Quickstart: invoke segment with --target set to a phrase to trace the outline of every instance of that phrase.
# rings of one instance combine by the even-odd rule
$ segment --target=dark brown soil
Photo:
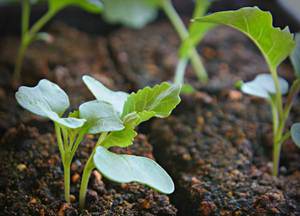
[[[221,93],[211,96],[204,92],[200,92],[185,98],[178,109],[176,114],[166,120],[155,120],[152,126],[150,142],[154,145],[159,160],[176,179],[177,191],[173,197],[181,215],[300,215],[299,205],[300,199],[300,177],[299,166],[292,161],[287,160],[292,154],[294,159],[300,157],[300,151],[289,141],[283,148],[281,174],[279,178],[272,177],[270,167],[272,145],[270,140],[271,130],[269,111],[267,105],[261,101],[245,96],[231,90],[226,90]]]
[[[154,148],[154,156],[170,172],[176,183],[176,190],[171,199],[178,210],[179,215],[300,215],[300,176],[299,151],[290,140],[284,145],[281,161],[281,175],[278,179],[271,176],[271,122],[269,108],[265,102],[242,94],[233,89],[234,82],[241,79],[252,79],[256,74],[268,72],[264,61],[257,49],[246,37],[228,28],[219,27],[207,35],[199,49],[211,80],[207,85],[199,84],[191,68],[187,70],[186,80],[198,89],[197,93],[183,97],[183,101],[174,114],[167,119],[155,120],[141,128],[149,136]],[[176,34],[168,23],[160,22],[151,25],[139,31],[124,29],[117,30],[106,38],[95,36],[91,36],[60,24],[52,26],[50,30],[54,38],[53,44],[35,43],[30,49],[24,63],[23,76],[25,84],[35,85],[40,78],[45,77],[58,83],[70,96],[72,108],[76,108],[80,103],[93,98],[81,82],[81,75],[90,74],[114,89],[132,90],[166,80],[171,80],[177,60],[177,49],[179,42]],[[61,213],[68,215],[77,215],[78,179],[93,142],[88,139],[80,149],[73,164],[72,174],[74,179],[72,191],[75,200],[70,207],[63,203],[63,186],[61,165],[52,131],[52,126],[46,121],[33,116],[19,107],[14,100],[14,93],[8,83],[14,63],[13,59],[17,48],[17,39],[8,38],[0,40],[0,73],[4,75],[0,80],[0,133],[2,137],[0,148],[3,161],[0,165],[0,209],[4,209],[3,215],[53,215]],[[87,209],[82,215],[176,215],[176,210],[167,197],[137,184],[118,185],[101,178],[100,172],[94,172],[90,186]],[[139,136],[135,145],[124,151],[153,158],[152,148],[144,136]],[[289,80],[293,79],[289,64],[283,64],[279,72]],[[292,117],[288,124],[300,120],[300,107],[298,103],[292,111]]]
[[[95,143],[92,141],[88,140],[81,146],[72,164],[72,171],[71,175],[72,185],[71,191],[73,204],[69,205],[63,202],[63,175],[61,163],[57,147],[54,136],[50,133],[40,134],[36,128],[22,126],[10,129],[4,136],[1,141],[1,149],[0,156],[3,161],[0,166],[0,208],[2,209],[0,215],[78,215],[77,204],[78,193],[80,182],[80,176],[86,159]],[[102,178],[98,171],[94,171],[91,179],[87,197],[87,209],[81,215],[176,215],[176,209],[171,205],[167,196],[158,193],[139,184],[114,184]],[[115,151],[123,153],[140,155],[153,158],[152,149],[145,136],[139,135],[131,148],[125,149],[115,149]]]

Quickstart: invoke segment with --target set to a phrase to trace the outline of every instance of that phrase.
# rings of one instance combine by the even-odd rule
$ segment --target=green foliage
[[[92,77],[86,75],[82,78],[85,84],[92,93],[96,98],[96,99],[108,102],[111,104],[112,104],[113,108],[120,114],[122,113],[124,104],[127,99],[128,95],[127,93],[119,91],[113,91],[107,88],[101,83]]]
[[[268,12],[263,11],[256,7],[248,7],[237,10],[231,11],[217,12],[207,16],[198,18],[195,20],[198,22],[207,22],[217,24],[223,24],[229,26],[238,30],[242,32],[252,39],[259,48],[263,54],[271,70],[275,70],[280,63],[287,57],[295,47],[295,43],[292,35],[287,27],[283,30],[278,28],[274,28],[272,24],[272,15]]]
[[[300,33],[298,33],[295,35],[296,47],[293,52],[292,52],[290,56],[291,62],[293,66],[295,73],[295,74],[299,79],[300,75]]]
[[[140,122],[147,120],[152,117],[156,117],[163,118],[169,116],[172,110],[179,104],[180,100],[179,96],[180,89],[180,85],[170,84],[166,82],[155,86],[151,88],[146,86],[144,89],[140,90],[136,93],[132,93],[127,99],[125,103],[123,112],[121,117],[123,117],[135,111],[140,118]]]
[[[292,125],[291,130],[291,136],[295,144],[300,148],[300,123],[296,123]]]
[[[71,117],[63,118],[62,116],[66,110],[69,106],[69,99],[65,92],[61,88],[55,84],[45,79],[44,79],[39,82],[37,86],[33,87],[27,87],[23,86],[19,88],[19,89],[16,93],[16,98],[19,104],[24,108],[30,111],[35,114],[48,118],[59,124],[64,126],[68,128],[77,128],[82,127],[85,122],[85,119],[79,119]]]
[[[88,133],[93,134],[98,134],[102,132],[117,131],[124,129],[124,127],[121,120],[114,110],[112,105],[109,103],[102,101],[95,100],[93,101],[87,102],[83,104],[79,107],[79,117],[86,120],[89,128]]]
[[[242,84],[240,88],[245,93],[251,95],[268,99],[274,95],[276,94],[275,84],[273,79],[271,75],[269,74],[260,74],[256,76],[256,78],[252,81],[250,81]],[[278,78],[281,91],[281,94],[285,94],[288,92],[289,88],[288,82],[284,79],[279,77],[280,78]]]
[[[148,23],[152,21],[157,17],[158,11],[158,0],[102,0],[105,8],[103,15],[106,20],[111,23],[118,23],[134,28],[142,28]]]
[[[113,153],[102,147],[98,147],[95,154],[94,158],[94,162],[97,169],[107,178],[113,181],[120,183],[138,182],[149,186],[163,193],[169,194],[174,191],[174,184],[171,178],[164,169],[163,169],[154,161],[148,158],[137,156],[128,155],[122,154],[117,154]]]
[[[48,0],[49,8],[49,10],[54,11],[59,11],[68,6],[75,6],[79,7],[84,10],[91,13],[99,13],[101,12],[103,7],[101,2],[99,1],[101,0]]]

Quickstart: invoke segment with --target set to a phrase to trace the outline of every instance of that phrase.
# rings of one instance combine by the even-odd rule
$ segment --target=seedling
[[[48,11],[37,21],[29,28],[30,22],[30,18],[31,4],[37,1],[27,0],[22,0],[22,4],[21,37],[21,43],[18,51],[13,78],[14,81],[19,81],[22,67],[23,60],[27,49],[32,42],[36,40],[46,40],[50,37],[45,33],[39,32],[57,13],[63,9],[68,6],[77,6],[89,12],[94,13],[100,13],[102,10],[102,3],[98,0],[92,0],[94,1],[88,0],[48,0]]]
[[[277,177],[278,171],[281,147],[284,142],[290,137],[290,132],[285,130],[285,125],[291,109],[295,95],[299,92],[300,84],[300,79],[297,78],[293,83],[290,89],[287,81],[277,75],[277,69],[279,65],[293,50],[295,46],[295,42],[292,35],[287,27],[282,30],[278,28],[274,28],[272,24],[272,16],[269,12],[265,12],[256,7],[247,7],[238,10],[221,12],[214,13],[210,15],[195,19],[198,22],[207,22],[217,24],[224,24],[240,31],[248,36],[258,47],[262,53],[266,61],[270,71],[270,74],[260,74],[252,81],[244,83],[240,82],[240,88],[244,93],[264,98],[269,102],[272,111],[273,127],[273,175]],[[288,94],[285,104],[283,102],[283,94]]]
[[[79,110],[69,113],[67,117],[63,117],[70,104],[68,97],[64,91],[57,85],[47,80],[41,80],[36,87],[20,87],[16,94],[16,99],[21,106],[35,114],[48,118],[53,121],[64,170],[65,200],[70,203],[70,168],[72,160],[80,143],[82,142],[86,134],[99,134],[98,140],[84,168],[81,184],[79,198],[80,208],[84,207],[85,200],[89,178],[93,169],[97,168],[103,175],[109,179],[120,183],[137,182],[147,185],[163,193],[172,193],[174,190],[174,184],[170,176],[154,161],[148,158],[129,155],[120,155],[111,152],[107,149],[114,146],[123,147],[131,146],[134,138],[137,134],[135,127],[153,117],[163,118],[169,116],[172,110],[177,106],[180,101],[179,95],[180,89],[180,85],[170,84],[165,82],[152,88],[148,87],[130,95],[124,92],[115,92],[108,89],[96,80],[88,76],[84,76],[83,79],[85,83],[98,100],[90,101],[79,106]]]
[[[84,169],[82,179],[80,190],[80,207],[83,208],[85,200],[88,183],[90,175],[93,169],[97,168],[103,175],[109,179],[120,183],[137,182],[147,185],[163,193],[172,193],[174,190],[174,184],[168,174],[154,161],[147,158],[128,155],[116,154],[109,151],[108,148],[115,146],[124,148],[132,145],[134,137],[138,134],[134,129],[141,123],[148,120],[153,117],[163,118],[169,116],[174,108],[179,104],[180,100],[179,95],[181,86],[164,82],[164,83],[157,85],[152,88],[146,87],[135,93],[128,94],[124,92],[115,92],[108,89],[99,82],[93,78],[85,75],[82,79],[89,89],[98,100],[107,102],[111,104],[123,123],[124,128],[120,131],[101,133],[92,153],[87,162]]]
[[[172,4],[172,0],[103,0],[103,2],[105,9],[103,13],[104,18],[109,22],[114,23],[120,23],[133,28],[141,28],[156,18],[159,9],[162,9],[174,27],[183,43],[182,48],[179,54],[179,60],[174,79],[175,83],[183,84],[184,80],[184,75],[187,64],[190,59],[194,70],[200,81],[204,82],[207,81],[207,74],[200,57],[196,49],[196,44],[199,43],[205,34],[214,25],[208,24],[192,23],[187,30],[183,22]],[[196,0],[193,17],[196,17],[205,15],[212,1],[213,0]],[[193,34],[196,32],[198,36],[189,39],[189,34]],[[200,28],[201,34],[198,32]]]

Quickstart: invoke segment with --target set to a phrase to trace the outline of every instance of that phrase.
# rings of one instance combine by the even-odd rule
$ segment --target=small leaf
[[[156,162],[148,158],[144,157],[128,155],[122,154],[120,155],[113,153],[102,147],[98,147],[96,150],[96,153],[94,157],[94,163],[97,169],[107,178],[113,181],[120,183],[124,183],[137,182],[148,186],[157,190],[162,193],[169,194],[174,191],[174,184],[171,178],[164,169],[159,166]]]
[[[263,54],[271,70],[276,70],[277,66],[287,57],[295,47],[295,43],[293,39],[293,34],[291,34],[288,28],[282,30],[279,28],[274,28],[272,24],[272,17],[271,13],[263,11],[256,7],[246,7],[238,10],[218,12],[196,19],[196,21],[201,22],[206,22],[218,24],[223,24],[229,26],[238,30],[242,32],[252,39],[259,48]]]
[[[127,93],[119,91],[112,91],[109,89],[105,87],[105,86],[95,79],[89,76],[85,75],[82,79],[86,85],[92,93],[98,100],[105,101],[111,104],[112,104],[113,108],[120,114],[122,113],[124,104],[127,99],[128,95]]]
[[[44,79],[39,82],[37,86],[33,87],[29,87],[21,86],[16,93],[16,98],[19,104],[24,108],[35,114],[48,118],[60,124],[70,128],[74,128],[81,127],[85,123],[85,119],[67,118],[60,118],[69,106],[69,101],[68,97],[64,91],[57,85],[45,79]]]
[[[269,96],[276,93],[276,91],[274,81],[271,75],[269,74],[261,74],[256,76],[256,78],[252,81],[251,81],[244,83],[240,83],[241,87],[241,91],[247,94],[248,94],[259,97],[265,98],[269,98]],[[283,95],[287,93],[289,88],[288,82],[284,79],[279,77],[278,79],[281,90],[281,92]]]
[[[291,136],[295,144],[300,148],[300,123],[296,123],[292,125],[291,130]]]
[[[124,129],[124,127],[121,120],[113,108],[112,105],[106,102],[97,100],[93,100],[95,101],[90,101],[83,104],[79,107],[80,117],[87,120],[87,124],[89,124],[89,129],[88,133],[95,134],[102,133],[100,132],[118,131]]]
[[[134,139],[137,134],[134,129],[134,128],[129,125],[125,125],[125,127],[123,130],[119,131],[114,131],[110,133],[109,134],[105,139],[102,144],[103,147],[108,148],[116,146],[121,147],[127,147],[131,145],[132,145]]]
[[[79,7],[88,12],[93,13],[100,13],[102,10],[103,6],[101,2],[102,1],[96,0],[48,0],[49,8],[52,11],[56,11],[56,12],[68,6],[75,6]]]
[[[183,84],[181,89],[181,93],[184,94],[191,94],[196,92],[197,91],[192,85],[188,84]]]
[[[103,2],[105,9],[103,13],[104,17],[108,22],[113,23],[120,23],[126,26],[134,28],[141,28],[156,18],[158,13],[158,5],[157,0],[103,0]]]
[[[179,104],[180,100],[179,94],[181,89],[180,85],[172,84],[165,82],[154,86],[153,88],[147,87],[138,91],[137,93],[133,93],[130,95],[125,103],[123,112],[121,117],[124,117],[132,112],[136,112],[140,117],[140,122],[145,121],[152,117],[157,117],[161,118],[169,116],[173,109]]]
[[[291,54],[290,57],[295,73],[295,74],[299,79],[300,75],[300,33],[297,33],[295,37],[296,42],[296,46],[294,50]]]

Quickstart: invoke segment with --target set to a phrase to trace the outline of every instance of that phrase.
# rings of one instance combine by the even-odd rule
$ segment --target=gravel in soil
[[[287,160],[292,154],[294,158],[299,158],[300,152],[290,141],[283,147],[281,174],[279,178],[271,177],[271,165],[267,162],[271,160],[270,154],[272,147],[270,138],[271,130],[270,119],[268,107],[263,101],[246,96],[238,95],[241,93],[230,90],[223,91],[213,96],[203,92],[198,92],[191,96],[185,97],[175,114],[166,120],[155,120],[151,128],[150,140],[153,145],[160,162],[173,176],[176,180],[177,189],[174,195],[173,199],[179,210],[179,215],[300,215],[300,178],[299,165],[295,167],[294,161]]]
[[[72,205],[63,202],[63,174],[61,162],[54,136],[50,133],[40,134],[36,128],[21,125],[16,128],[12,128],[5,134],[1,140],[1,149],[0,156],[2,160],[0,167],[0,207],[1,211],[0,215],[111,215],[176,215],[176,209],[170,203],[168,197],[139,184],[134,183],[130,184],[114,184],[104,179],[98,171],[94,170],[90,181],[86,204],[87,209],[82,212],[78,212],[78,194],[80,182],[80,175],[83,169],[84,164],[95,143],[92,137],[80,146],[71,166],[71,195]],[[114,152],[140,155],[153,158],[151,146],[144,135],[139,135],[132,147],[125,149],[113,148]]]

